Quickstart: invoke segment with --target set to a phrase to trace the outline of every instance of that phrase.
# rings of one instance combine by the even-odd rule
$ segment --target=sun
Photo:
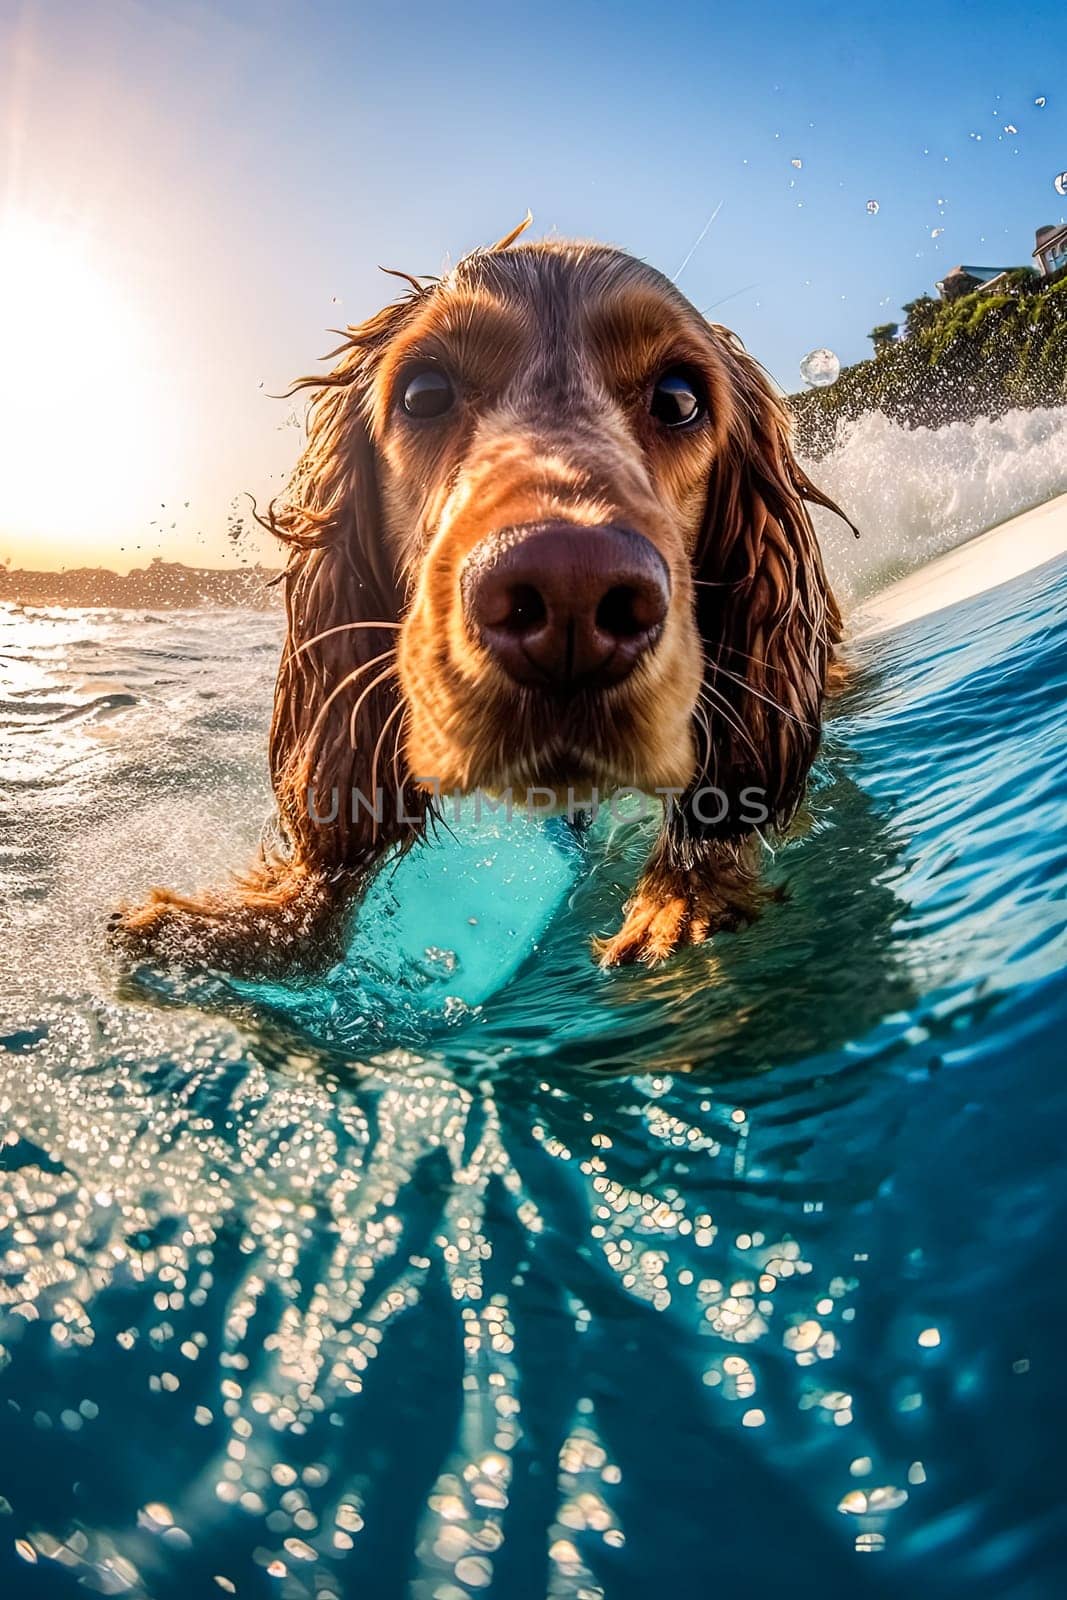
[[[0,542],[20,553],[23,564],[50,566],[91,559],[96,546],[145,523],[160,500],[159,487],[174,442],[174,397],[169,391],[160,338],[123,279],[120,263],[103,255],[80,231],[17,213],[0,216]]]

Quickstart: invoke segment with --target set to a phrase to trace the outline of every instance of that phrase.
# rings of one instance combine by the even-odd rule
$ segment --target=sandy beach
[[[1067,552],[1067,493],[1003,522],[933,560],[861,603],[851,617],[851,637],[868,638],[935,612],[1015,578]]]

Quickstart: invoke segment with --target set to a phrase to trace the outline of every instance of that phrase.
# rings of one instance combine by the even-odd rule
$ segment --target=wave
[[[937,429],[906,427],[877,412],[840,425],[834,449],[822,459],[803,463],[815,482],[838,502],[861,530],[858,542],[829,513],[817,512],[816,521],[832,581],[845,601],[856,601],[976,534],[1067,490],[1067,407],[1011,411],[998,418],[952,423]]]

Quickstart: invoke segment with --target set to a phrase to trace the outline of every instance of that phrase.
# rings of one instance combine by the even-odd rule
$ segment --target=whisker
[[[720,200],[710,215],[674,274],[671,281],[676,283],[681,274],[690,261],[723,207],[724,200]]]
[[[712,310],[743,294],[761,285],[758,280],[748,285],[738,288],[702,309],[700,314],[705,317]]]
[[[736,709],[716,687],[705,679],[699,692],[702,699],[706,696],[713,696],[715,700],[705,700],[706,707],[713,715],[721,714],[729,727],[747,744],[757,762],[761,761],[759,753]]]
[[[359,712],[362,706],[374,689],[397,673],[399,669],[397,663],[393,662],[390,666],[385,669],[364,688],[351,711],[348,725],[350,746],[355,749],[355,727]]]
[[[392,709],[384,720],[375,745],[372,758],[370,786],[372,805],[376,802],[377,792],[377,778],[378,760],[387,731],[397,716],[404,708],[403,700],[398,700],[396,705]],[[375,832],[379,825],[375,816]]]
[[[362,664],[346,675],[332,692],[327,696],[312,725],[308,738],[309,753],[313,753],[317,747],[315,741],[323,726],[330,708],[335,700],[349,687],[355,683],[366,672],[374,668],[381,661],[395,654],[395,648],[391,647]]]
[[[399,630],[402,625],[398,623],[380,621],[374,622],[350,622],[327,629],[311,637],[291,653],[294,658],[300,655],[322,640],[336,634],[343,632],[362,629],[382,629]]]
[[[694,717],[699,723],[703,731],[705,740],[705,748],[703,754],[702,771],[706,774],[712,748],[712,737],[710,724],[707,712],[701,699],[698,698],[693,710]]]
[[[772,697],[763,694],[746,681],[719,663],[716,669],[737,684],[741,689],[762,701],[799,726],[808,731],[815,731],[814,726],[791,712]]]
[[[398,798],[402,788],[402,784],[399,766],[401,751],[401,742],[403,737],[409,711],[409,707],[402,700],[399,704],[403,707],[404,713],[397,725],[394,735],[392,763],[392,769],[395,792]]]
[[[767,671],[786,673],[788,669],[770,663],[759,657],[749,654],[730,644],[723,644],[716,655],[716,664],[721,665],[721,657],[723,653],[732,654],[763,667]]]

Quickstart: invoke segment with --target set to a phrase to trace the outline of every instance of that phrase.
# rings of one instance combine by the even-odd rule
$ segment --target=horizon
[[[786,392],[802,388],[798,362],[812,347],[829,346],[848,366],[871,352],[866,334],[960,263],[1029,265],[1036,227],[1065,220],[1053,177],[1067,165],[1067,135],[1058,88],[1067,60],[1050,0],[1034,0],[1025,36],[986,0],[925,11],[910,1],[894,13],[833,4],[806,15],[777,2],[762,10],[755,39],[744,6],[679,3],[665,23],[629,3],[616,8],[609,28],[596,7],[547,5],[535,19],[505,16],[480,0],[443,14],[420,0],[406,12],[402,38],[384,10],[327,3],[303,16],[238,1],[211,15],[168,3],[27,3],[0,17],[5,102],[0,320],[11,381],[0,405],[0,560],[38,572],[94,564],[120,573],[161,558],[223,569],[256,559],[276,567],[284,553],[251,527],[245,494],[264,502],[282,487],[298,455],[303,401],[263,404],[332,345],[326,328],[360,320],[393,295],[377,264],[430,273],[506,230],[531,206],[534,237],[552,233],[607,238],[662,267],[700,309],[730,323]]]
[[[101,562],[83,562],[61,566],[34,567],[15,563],[0,556],[0,575],[24,572],[39,575],[69,576],[82,572],[99,572],[124,577],[150,571],[154,566],[179,567],[185,570],[237,574],[258,570],[283,571],[284,561],[274,562],[250,557],[221,564],[208,561],[188,562],[159,555],[155,555],[126,567],[109,566]]]

